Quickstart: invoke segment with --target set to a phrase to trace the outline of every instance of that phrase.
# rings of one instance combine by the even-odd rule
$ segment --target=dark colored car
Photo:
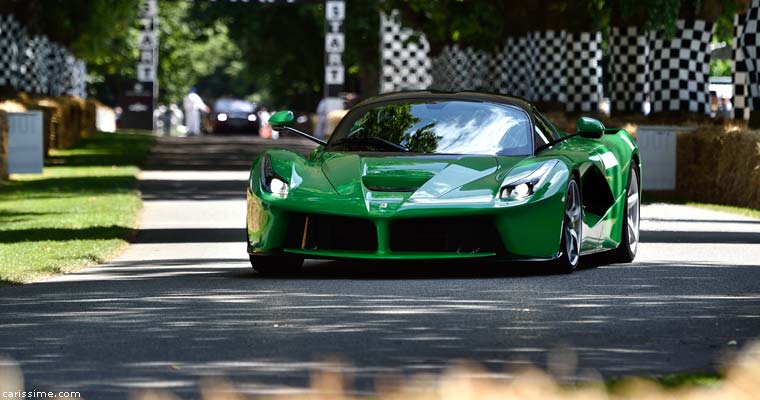
[[[216,101],[209,116],[210,128],[211,133],[243,132],[247,133],[258,134],[260,125],[255,104],[245,100],[224,98]]]

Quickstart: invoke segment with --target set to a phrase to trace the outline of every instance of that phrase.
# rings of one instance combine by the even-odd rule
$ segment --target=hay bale
[[[91,100],[85,100],[84,103],[83,121],[84,129],[85,136],[89,136],[97,131],[97,110],[99,106],[101,106],[98,102]]]
[[[740,130],[727,130],[714,127],[705,127],[693,133],[679,135],[677,146],[677,188],[679,196],[683,200],[740,206],[760,209],[760,133],[756,131]]]
[[[59,97],[55,98],[45,98],[38,100],[38,104],[53,109],[52,123],[55,125],[54,134],[51,140],[51,148],[66,148],[71,146],[80,138],[88,135],[87,127],[88,123],[86,119],[87,117],[85,101],[81,99],[72,97]]]
[[[0,102],[0,110],[7,112],[22,112],[27,111],[27,107],[21,102],[13,100],[8,100]]]
[[[0,110],[0,181],[9,179],[8,178],[7,160],[8,154],[8,127],[7,112]]]

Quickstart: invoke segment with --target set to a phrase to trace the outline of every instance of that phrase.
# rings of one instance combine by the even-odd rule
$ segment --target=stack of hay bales
[[[30,99],[31,106],[35,109],[42,110],[44,114],[46,136],[46,148],[66,148],[71,146],[79,139],[87,136],[95,131],[96,115],[97,106],[95,102],[89,101],[74,97],[59,97],[55,98]]]
[[[43,115],[43,138],[45,157],[50,149],[58,149],[70,147],[79,139],[94,133],[96,129],[97,113],[98,107],[105,107],[94,101],[72,97],[60,97],[32,98],[22,92],[17,99],[0,102],[0,109],[9,112],[21,112],[33,110],[41,111]]]
[[[726,129],[708,126],[693,133],[679,135],[677,147],[677,188],[679,197],[685,200],[739,206],[760,209],[760,131],[751,131],[744,129]]]

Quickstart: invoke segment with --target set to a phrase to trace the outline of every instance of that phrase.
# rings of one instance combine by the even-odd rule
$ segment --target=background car
[[[295,129],[293,112],[276,112],[269,121],[272,128],[293,131],[320,144],[307,158],[290,150],[268,149],[253,163],[248,190],[248,250],[253,268],[260,272],[283,272],[299,270],[304,258],[406,260],[483,259],[507,261],[553,261],[558,271],[571,272],[577,267],[581,255],[607,251],[611,262],[631,262],[636,254],[639,236],[640,170],[638,148],[625,130],[605,128],[600,121],[583,117],[578,119],[575,133],[560,132],[531,104],[519,98],[471,92],[453,93],[407,92],[379,96],[350,109],[327,143]]]
[[[213,104],[212,111],[209,116],[210,133],[223,133],[236,132],[258,134],[260,125],[259,118],[257,114],[257,108],[255,104],[246,100],[238,99],[223,98],[218,100]]]

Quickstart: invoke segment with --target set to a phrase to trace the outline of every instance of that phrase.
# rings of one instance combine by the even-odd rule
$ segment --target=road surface
[[[399,265],[307,261],[304,272],[289,278],[259,276],[250,269],[244,247],[244,187],[252,155],[274,142],[241,137],[162,139],[140,180],[146,206],[133,244],[114,262],[40,283],[0,288],[0,351],[19,361],[29,389],[79,391],[88,399],[125,399],[131,391],[161,387],[186,398],[196,397],[200,378],[223,375],[246,393],[277,393],[304,390],[311,371],[338,357],[358,392],[372,391],[375,377],[395,372],[410,374],[439,371],[456,359],[476,360],[495,372],[529,362],[544,369],[548,356],[560,348],[575,351],[579,374],[598,373],[605,377],[714,370],[725,356],[760,334],[760,220],[675,205],[643,206],[642,241],[639,256],[633,265],[596,266],[593,261],[572,275],[553,275],[530,266],[496,268],[472,263]],[[279,143],[308,152],[308,143],[286,138]]]

